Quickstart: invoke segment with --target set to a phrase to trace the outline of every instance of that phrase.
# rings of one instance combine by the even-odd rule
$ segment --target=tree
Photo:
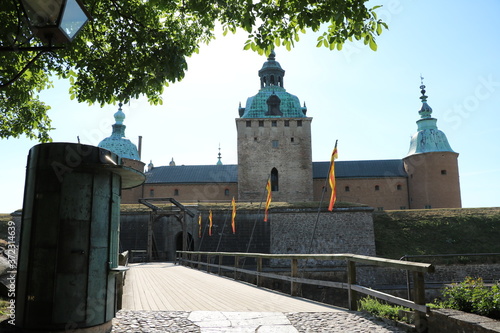
[[[289,51],[299,39],[299,35],[309,29],[319,34],[317,46],[340,50],[345,41],[362,40],[374,51],[377,47],[375,39],[387,25],[377,18],[376,11],[378,7],[368,8],[363,0],[264,0],[260,1],[244,0],[85,0],[84,4],[93,18],[74,41],[64,48],[40,53],[28,51],[0,52],[0,138],[17,137],[23,134],[43,142],[50,141],[49,132],[51,128],[47,112],[51,108],[39,99],[38,92],[52,87],[51,78],[69,79],[70,83],[70,97],[81,102],[105,104],[120,101],[124,102],[144,94],[152,104],[161,104],[161,94],[168,84],[182,79],[187,68],[186,59],[198,50],[199,45],[213,40],[215,24],[221,24],[224,35],[242,29],[248,33],[248,39],[243,47],[267,55],[274,47],[284,45]],[[4,1],[0,19],[3,24],[0,34],[0,47],[11,47],[42,46],[41,41],[32,35],[17,0]]]

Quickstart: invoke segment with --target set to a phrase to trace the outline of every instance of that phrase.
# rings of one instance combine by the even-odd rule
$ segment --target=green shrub
[[[442,306],[448,308],[481,315],[496,319],[500,319],[500,283],[498,282],[490,288],[484,286],[483,278],[477,278],[467,277],[463,282],[454,284],[444,289],[443,295],[445,299],[442,303]]]
[[[375,298],[369,296],[359,300],[359,311],[365,311],[377,317],[387,318],[393,320],[399,320],[401,319],[399,315],[400,310],[405,311],[410,311],[410,309],[400,306],[395,306],[385,303],[381,302]],[[407,322],[411,321],[405,317]]]

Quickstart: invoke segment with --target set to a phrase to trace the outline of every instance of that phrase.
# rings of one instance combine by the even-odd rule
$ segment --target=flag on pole
[[[335,169],[335,164],[334,160],[338,158],[337,147],[337,142],[336,140],[335,146],[332,153],[331,160],[330,168],[328,176],[331,189],[331,196],[329,205],[328,210],[332,212],[336,199],[336,190]]]
[[[232,201],[232,223],[231,221],[232,231],[234,235],[236,231],[235,225],[236,209],[236,207],[235,198],[233,196]]]
[[[212,218],[213,218],[212,214],[212,210],[210,208],[209,215],[209,236],[212,236],[212,230],[213,222]]]
[[[268,211],[272,198],[271,182],[270,178],[269,178],[266,185],[267,195],[267,197],[265,207],[265,211],[264,222],[267,222],[268,220]]]
[[[198,235],[200,239],[202,236],[202,220],[201,211],[198,218],[198,224],[199,226]]]

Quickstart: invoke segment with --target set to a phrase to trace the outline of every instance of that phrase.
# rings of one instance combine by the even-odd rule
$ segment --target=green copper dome
[[[239,106],[239,114],[241,118],[272,118],[276,117],[295,118],[306,117],[307,108],[305,106],[301,107],[299,99],[286,91],[283,84],[283,79],[285,72],[280,65],[275,59],[275,54],[273,50],[270,55],[259,72],[261,87],[257,95],[248,98],[246,104],[245,108]]]
[[[453,152],[453,151],[444,133],[437,128],[437,119],[432,117],[432,108],[427,103],[427,97],[425,94],[425,84],[420,86],[422,95],[420,98],[422,102],[422,106],[419,112],[421,118],[416,122],[418,126],[418,130],[411,139],[410,148],[407,156],[416,154],[432,152]]]
[[[98,144],[98,147],[104,148],[118,155],[123,158],[138,160],[140,159],[136,145],[131,142],[130,140],[125,137],[125,130],[126,126],[122,124],[125,116],[121,108],[122,104],[120,102],[118,111],[114,115],[115,120],[115,124],[112,125],[113,129],[111,136],[104,139]]]

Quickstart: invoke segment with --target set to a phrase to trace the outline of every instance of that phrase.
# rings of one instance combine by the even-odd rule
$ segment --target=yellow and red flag
[[[268,220],[268,210],[272,200],[272,196],[271,181],[269,178],[266,185],[267,195],[267,197],[266,201],[264,217],[264,222],[267,222]]]
[[[213,220],[212,211],[210,208],[209,215],[209,236],[212,236],[212,232]]]
[[[203,237],[202,236],[202,220],[201,211],[198,218],[199,231],[198,229],[199,232],[198,233],[199,238]]]
[[[336,199],[336,190],[335,169],[335,162],[334,162],[338,157],[337,146],[337,142],[336,142],[332,153],[331,160],[330,168],[328,176],[331,189],[331,196],[329,205],[328,210],[332,212]]]
[[[236,213],[236,204],[234,196],[232,199],[232,223],[231,221],[232,231],[234,235],[236,231],[235,221]]]

